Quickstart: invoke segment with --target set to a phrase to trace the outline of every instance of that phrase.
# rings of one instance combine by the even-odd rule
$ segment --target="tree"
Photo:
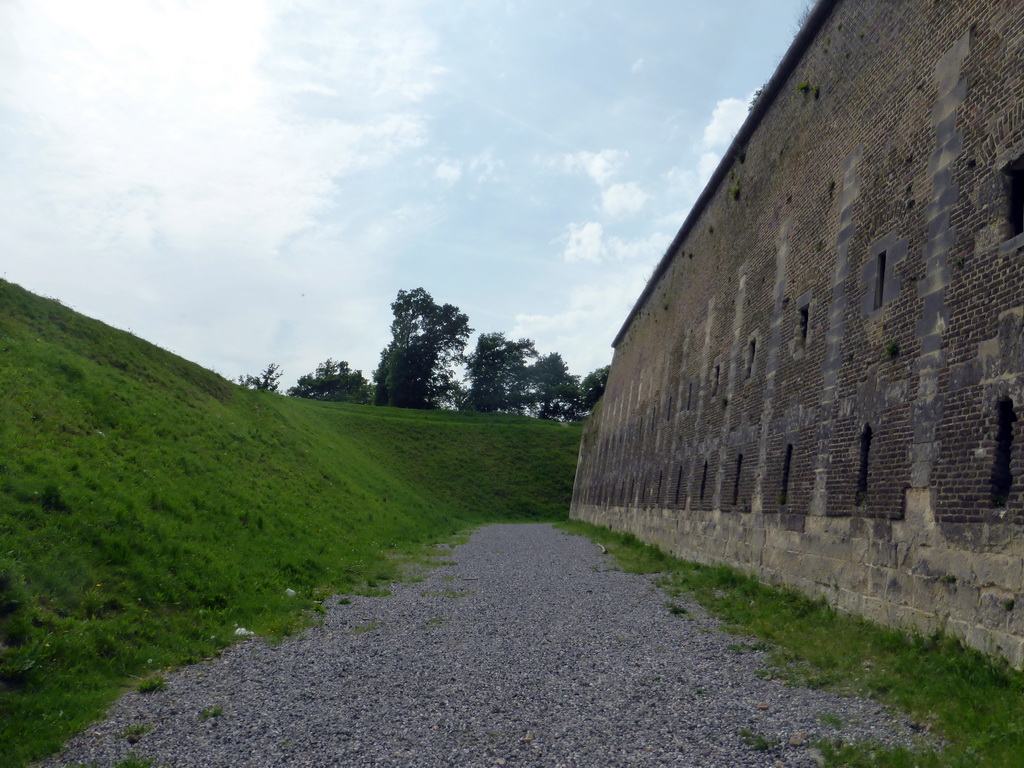
[[[579,377],[570,374],[566,365],[560,354],[552,353],[541,357],[528,369],[532,385],[533,415],[538,418],[565,421],[574,421],[580,419],[583,414],[580,401]]]
[[[331,358],[319,364],[314,372],[300,377],[295,386],[288,390],[287,395],[322,401],[347,402],[366,404],[370,402],[371,393],[370,386],[360,370],[352,370],[346,361],[335,362]]]
[[[392,339],[381,353],[380,363],[373,375],[375,389],[374,402],[379,405],[425,409],[455,406],[460,388],[455,378],[454,365],[464,362],[463,352],[472,330],[468,325],[468,317],[452,304],[438,305],[422,287],[410,291],[400,290],[392,307],[394,319],[391,325]]]
[[[479,336],[474,352],[467,359],[467,378],[469,382],[468,406],[476,411],[489,412],[524,413],[531,401],[527,360],[536,358],[538,354],[533,341],[525,338],[514,341],[506,339],[503,333],[490,333]]]
[[[610,369],[610,366],[604,366],[593,371],[583,378],[579,388],[580,392],[580,402],[581,408],[587,412],[592,412],[597,403],[603,395],[605,390]]]
[[[279,392],[279,386],[278,382],[282,375],[280,368],[276,363],[271,363],[262,372],[255,376],[246,374],[238,377],[237,381],[239,385],[249,389],[274,392]]]

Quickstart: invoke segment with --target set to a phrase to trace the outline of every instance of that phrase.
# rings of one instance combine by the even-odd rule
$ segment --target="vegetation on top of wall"
[[[808,81],[803,81],[797,84],[796,89],[799,94],[805,96],[812,94],[815,100],[819,100],[821,91],[820,86],[814,86]]]

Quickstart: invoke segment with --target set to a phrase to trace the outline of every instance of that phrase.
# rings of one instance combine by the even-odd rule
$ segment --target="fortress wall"
[[[631,532],[682,557],[705,562],[726,562],[890,625],[947,630],[972,645],[1024,666],[1024,437],[1018,417],[1024,414],[1024,9],[1010,0],[823,0],[746,126],[618,336],[606,394],[585,432],[571,516]]]

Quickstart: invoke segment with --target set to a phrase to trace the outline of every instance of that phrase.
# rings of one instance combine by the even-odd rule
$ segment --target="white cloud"
[[[643,208],[649,197],[638,185],[632,182],[613,184],[604,190],[602,194],[602,207],[607,214],[615,217],[637,213]]]
[[[720,154],[713,152],[706,152],[701,154],[697,164],[697,177],[701,188],[708,181],[721,160]]]
[[[650,268],[646,265],[632,264],[604,274],[600,281],[576,286],[571,289],[563,311],[552,314],[521,314],[516,316],[514,328],[509,335],[515,338],[524,337],[536,339],[539,350],[560,351],[574,373],[584,374],[609,362],[612,354],[611,342],[645,284]]]
[[[628,157],[628,153],[616,150],[606,149],[596,153],[583,151],[562,156],[561,161],[564,168],[570,172],[583,171],[599,186],[604,187],[608,184]]]
[[[311,93],[333,94],[336,105],[351,115],[374,113],[401,105],[421,102],[437,90],[439,79],[447,71],[436,62],[439,43],[429,26],[421,23],[415,0],[390,0],[386,3],[326,3],[321,0],[287,0],[273,4],[278,11],[267,39],[268,55],[262,65],[285,92],[300,95]]]
[[[504,162],[494,157],[492,150],[488,149],[471,158],[468,164],[468,169],[470,173],[476,174],[476,181],[481,182],[491,180],[504,169]]]
[[[412,111],[383,112],[359,122],[286,110],[274,83],[260,74],[271,13],[263,3],[235,0],[183,5],[115,2],[117,13],[100,14],[87,4],[50,1],[16,8],[18,28],[40,31],[33,44],[17,46],[23,59],[0,78],[0,104],[20,115],[34,169],[30,188],[17,190],[43,200],[70,226],[88,230],[92,241],[111,243],[127,239],[182,256],[207,260],[230,252],[271,259],[286,239],[314,223],[328,201],[340,176],[382,164],[425,141],[426,121]],[[384,56],[380,90],[404,92],[407,101],[424,87],[401,88],[395,80],[393,56]],[[0,30],[0,49],[12,45]]]
[[[366,337],[366,298],[394,253],[394,239],[417,228],[396,214],[396,205],[373,206],[368,200],[377,190],[341,201],[351,176],[377,171],[427,141],[428,118],[420,102],[435,89],[440,70],[434,63],[435,40],[402,17],[403,3],[314,6],[309,1],[213,0],[201,3],[140,3],[133,0],[103,0],[103,13],[93,4],[56,0],[0,5],[0,251],[13,259],[7,277],[45,293],[61,296],[80,310],[187,354],[201,364],[243,368],[245,359],[278,358],[292,376],[312,369],[318,358],[295,361],[303,346],[295,342],[273,354],[268,349],[293,330],[310,345],[324,345],[323,329],[350,336],[354,348]],[[372,360],[375,350],[351,349],[344,354]]]
[[[705,128],[703,134],[702,141],[704,149],[721,149],[726,148],[746,118],[749,111],[749,98],[746,102],[735,98],[727,98],[718,101],[715,107],[710,121]]]
[[[461,159],[447,158],[442,159],[432,155],[428,155],[421,158],[417,163],[433,169],[433,178],[450,187],[464,179],[478,183],[483,183],[494,179],[504,170],[505,165],[503,161],[494,157],[493,150],[487,149],[470,157]]]
[[[747,116],[749,101],[732,98],[718,100],[702,133],[701,141],[693,147],[696,157],[692,166],[675,166],[661,176],[667,182],[669,194],[678,206],[678,212],[669,214],[659,219],[659,225],[680,225],[721,161],[723,151],[731,141]]]
[[[656,263],[664,253],[672,237],[661,232],[657,232],[645,238],[635,239],[626,239],[615,237],[608,239],[606,250],[610,260],[622,262],[636,262],[647,264]],[[678,225],[678,221],[673,222]]]
[[[582,224],[570,223],[567,241],[562,257],[569,263],[588,262],[599,263],[602,259],[604,251],[603,236],[603,226],[597,222],[589,222]]]
[[[663,254],[670,238],[660,231],[647,237],[635,239],[616,237],[606,237],[603,226],[595,221],[582,224],[574,223],[570,224],[565,238],[566,244],[563,254],[564,261],[571,263],[638,262],[649,264],[658,261]]]
[[[455,161],[443,161],[437,167],[435,171],[435,178],[450,186],[458,182],[462,175],[462,169],[461,164]]]
[[[660,219],[692,199],[724,148],[710,117],[675,106],[679,81],[695,84],[693,100],[707,98],[706,86],[741,92],[730,80],[713,83],[686,70],[692,52],[678,43],[694,22],[674,15],[660,42],[650,37],[650,23],[666,23],[654,8],[639,7],[611,28],[590,25],[585,8],[507,0],[496,4],[303,0],[0,0],[0,248],[6,277],[234,376],[276,360],[293,378],[330,355],[367,371],[375,365],[390,322],[388,306],[397,289],[423,284],[439,299],[470,307],[473,324],[507,331],[517,312],[551,328],[544,347],[574,356],[590,342],[606,363],[608,343],[669,239],[648,234],[673,230],[683,218]],[[648,80],[647,56],[680,74],[677,78]],[[565,89],[609,70],[622,73],[596,88]],[[665,185],[658,172],[675,161],[682,169]],[[735,20],[722,33],[726,42],[738,39]],[[465,195],[433,195],[448,183]],[[692,156],[680,161],[679,147],[693,147]],[[594,143],[579,145],[583,125]],[[543,69],[557,57],[566,67]],[[608,119],[620,109],[629,120]]]

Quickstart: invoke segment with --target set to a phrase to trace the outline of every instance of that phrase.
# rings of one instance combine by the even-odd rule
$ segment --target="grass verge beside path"
[[[123,687],[157,679],[164,669],[209,657],[236,638],[236,628],[279,636],[304,625],[325,595],[385,584],[397,575],[398,555],[483,523],[564,518],[569,505],[581,429],[522,417],[427,412],[316,402],[241,389],[223,377],[137,338],[0,280],[0,767],[19,766],[57,750],[66,738],[100,716]]]
[[[568,532],[586,536],[606,547],[628,573],[663,574],[662,585],[671,595],[690,595],[712,614],[724,621],[728,631],[758,637],[771,643],[772,674],[794,685],[826,688],[843,693],[870,698],[906,711],[927,731],[936,732],[949,742],[942,752],[875,749],[869,745],[820,744],[829,766],[856,768],[1020,768],[1024,763],[1024,675],[975,651],[963,648],[955,639],[940,635],[925,637],[885,628],[860,618],[836,612],[823,600],[812,600],[790,589],[774,589],[727,566],[705,566],[677,559],[631,536],[575,520],[557,524]]]

